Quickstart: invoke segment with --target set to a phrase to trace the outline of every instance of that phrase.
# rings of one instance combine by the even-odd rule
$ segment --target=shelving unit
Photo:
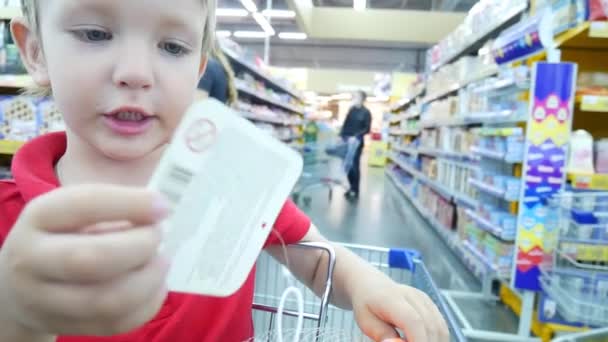
[[[542,197],[559,190],[558,180],[564,177],[566,145],[570,131],[569,123],[573,120],[575,129],[590,128],[602,137],[608,138],[606,120],[601,115],[608,112],[608,92],[567,97],[574,86],[565,81],[577,77],[576,68],[567,63],[541,63],[548,55],[545,49],[512,62],[507,61],[495,71],[469,79],[440,78],[446,75],[441,69],[465,56],[476,55],[482,46],[492,49],[487,42],[521,20],[529,20],[527,2],[500,16],[498,22],[468,39],[459,39],[469,42],[438,59],[436,47],[429,56],[434,55],[427,70],[427,78],[433,81],[433,86],[425,85],[426,94],[417,101],[423,104],[418,125],[422,133],[414,139],[393,140],[393,161],[387,170],[409,174],[415,192],[404,195],[465,264],[483,264],[484,273],[501,282],[503,288],[518,294],[520,323],[516,335],[474,329],[460,310],[454,298],[477,298],[483,300],[496,300],[487,286],[489,281],[485,278],[483,296],[449,291],[446,298],[465,328],[465,336],[488,341],[534,341],[530,336],[536,297],[540,288],[536,275],[544,245],[540,234],[545,230],[545,220],[534,215],[544,212]],[[556,45],[561,51],[562,60],[576,62],[581,70],[608,72],[608,67],[597,61],[608,59],[608,22],[583,22],[555,36]],[[569,185],[575,189],[608,190],[608,175],[568,174]],[[425,207],[446,206],[455,211],[456,221],[449,225],[441,224],[441,218],[431,214]],[[460,165],[457,163],[473,165],[480,171],[465,178],[459,173],[441,174],[442,165]],[[550,99],[539,93],[540,87],[561,94],[559,123],[551,115],[543,114],[555,109]],[[534,329],[552,332],[559,328],[554,325],[535,322]],[[473,135],[475,140],[466,149],[461,147],[463,131],[466,137]],[[512,45],[521,48],[527,41],[523,37]],[[472,73],[453,68],[461,78]],[[440,139],[453,139],[453,134],[458,134],[458,144]],[[539,164],[538,157],[544,158],[554,164]],[[433,143],[420,142],[419,138],[437,139]],[[486,104],[506,103],[510,106],[482,106]],[[457,191],[454,187],[463,188],[464,181],[467,194]],[[433,178],[448,180],[444,185]],[[572,113],[564,103],[573,104]],[[472,273],[480,275],[479,266]],[[494,50],[495,56],[503,52]],[[456,107],[456,112],[446,110]],[[458,67],[468,64],[459,62]]]
[[[477,33],[470,39],[470,43],[464,46],[443,58],[437,63],[431,66],[431,71],[433,72],[445,65],[451,63],[464,56],[475,54],[477,54],[478,50],[490,39],[495,38],[498,34],[518,21],[523,13],[528,9],[528,5],[522,5],[512,9],[503,16],[499,17],[497,21],[492,21],[493,24],[489,26],[486,30]]]
[[[230,59],[233,63],[245,69],[256,76],[259,79],[265,83],[267,87],[268,87],[279,92],[286,93],[290,95],[299,101],[302,101],[301,95],[290,87],[276,80],[271,77],[254,65],[238,55],[237,53],[228,48],[224,47],[223,51]]]
[[[259,92],[255,90],[249,88],[245,85],[237,83],[237,89],[238,91],[247,95],[255,97],[255,98],[268,104],[291,112],[297,114],[303,115],[304,114],[303,110],[289,104],[281,102],[271,98],[265,94]]]
[[[239,94],[239,102],[236,106],[243,116],[257,125],[270,131],[275,131],[274,135],[284,142],[301,141],[303,137],[303,130],[305,110],[302,98],[298,91],[293,89],[282,82],[273,78],[266,72],[236,52],[241,49],[237,46],[231,46],[222,43],[222,50],[229,59],[237,77],[236,82],[236,87]],[[286,136],[289,130],[292,134],[287,138],[280,138]]]

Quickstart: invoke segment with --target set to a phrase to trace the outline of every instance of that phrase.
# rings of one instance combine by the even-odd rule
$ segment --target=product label
[[[229,296],[241,287],[249,274],[263,246],[284,203],[302,171],[302,159],[298,153],[259,129],[224,105],[214,100],[207,100],[194,104],[184,116],[148,187],[163,193],[173,205],[172,215],[163,223],[164,237],[161,247],[161,253],[166,254],[172,261],[168,279],[169,290],[215,296]]]

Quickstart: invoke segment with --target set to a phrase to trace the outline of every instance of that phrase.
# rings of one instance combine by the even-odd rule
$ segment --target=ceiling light
[[[226,38],[230,37],[233,34],[230,31],[220,30],[215,32],[217,37]]]
[[[253,13],[253,17],[256,22],[257,22],[267,35],[272,36],[274,36],[276,32],[267,19],[261,13],[257,12]]]
[[[262,11],[262,14],[267,17],[274,18],[294,18],[296,15],[295,11],[287,10],[267,9]]]
[[[353,5],[354,9],[358,11],[362,11],[366,9],[367,5],[367,1],[365,0],[354,0]]]
[[[302,32],[281,32],[279,33],[279,37],[280,39],[289,40],[303,40],[307,39],[307,34]]]
[[[233,35],[234,37],[239,38],[265,38],[268,36],[266,32],[262,31],[235,31]]]
[[[251,12],[257,12],[257,7],[256,3],[252,0],[240,0],[240,1],[244,8]]]
[[[248,16],[249,12],[248,11],[244,9],[228,8],[220,8],[216,9],[216,15],[219,17],[244,17]]]

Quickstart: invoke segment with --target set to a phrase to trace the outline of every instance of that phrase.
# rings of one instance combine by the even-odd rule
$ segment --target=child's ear
[[[207,66],[208,59],[207,55],[203,55],[201,58],[200,64],[199,67],[199,79],[202,78]]]
[[[29,73],[32,77],[35,83],[39,86],[49,86],[50,82],[47,65],[44,56],[41,39],[39,38],[37,33],[32,31],[24,18],[19,17],[13,19],[11,22],[11,30],[13,38],[19,48],[23,63]]]

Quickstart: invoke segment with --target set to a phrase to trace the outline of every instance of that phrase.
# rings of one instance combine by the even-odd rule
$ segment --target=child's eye
[[[189,52],[188,49],[181,45],[177,43],[171,42],[164,42],[160,44],[161,49],[170,54],[176,56],[181,56]]]
[[[102,41],[111,40],[113,37],[111,33],[103,30],[95,29],[85,29],[81,30],[74,31],[77,37],[84,41],[93,42],[98,42]]]

